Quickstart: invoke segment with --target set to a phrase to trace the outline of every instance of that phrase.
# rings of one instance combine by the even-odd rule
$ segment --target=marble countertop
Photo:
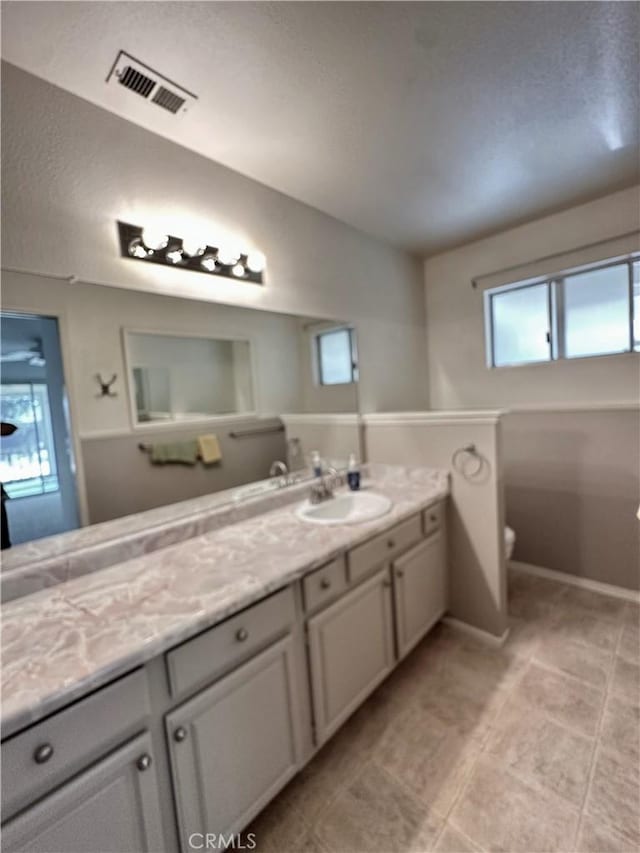
[[[297,579],[350,548],[449,494],[448,473],[440,470],[395,466],[371,466],[371,479],[364,484],[389,497],[394,504],[388,514],[370,522],[353,525],[318,526],[302,521],[295,516],[296,502],[190,539],[12,601],[2,606],[2,737],[6,736],[56,710]]]
[[[259,514],[278,505],[288,504],[306,491],[311,474],[306,470],[293,472],[296,484],[284,489],[273,489],[269,480],[223,491],[137,513],[15,546],[1,555],[0,590],[2,603],[155,551]]]

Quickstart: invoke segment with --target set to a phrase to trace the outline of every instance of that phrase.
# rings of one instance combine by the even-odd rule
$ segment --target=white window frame
[[[631,254],[564,270],[560,273],[528,279],[486,289],[484,293],[484,312],[486,355],[487,366],[491,369],[497,369],[545,364],[561,360],[574,361],[586,358],[598,358],[624,355],[640,351],[640,341],[635,341],[634,326],[633,264],[640,262],[640,254]],[[629,317],[628,328],[629,332],[627,349],[613,353],[595,353],[590,355],[567,357],[564,337],[565,319],[564,296],[564,283],[566,279],[576,275],[623,265],[627,265],[628,275]],[[548,330],[549,358],[542,360],[495,365],[495,356],[492,300],[495,295],[546,284],[548,291]]]
[[[354,327],[347,325],[326,328],[314,334],[314,350],[317,384],[322,387],[337,387],[355,384],[359,381],[359,368],[357,346],[357,341]],[[351,360],[351,377],[350,381],[341,383],[327,383],[323,381],[323,374],[321,354],[321,338],[333,334],[344,331],[348,332],[349,337]]]

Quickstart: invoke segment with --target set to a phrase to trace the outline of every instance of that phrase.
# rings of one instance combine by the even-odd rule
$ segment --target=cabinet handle
[[[437,515],[433,514],[432,513],[429,517],[431,522],[434,523],[436,523],[438,519]]]
[[[145,753],[139,757],[136,763],[137,769],[142,772],[147,770],[151,766],[152,760],[151,756]]]
[[[184,741],[187,737],[187,729],[181,726],[174,731],[174,740],[178,742]]]
[[[391,549],[392,548],[394,548],[396,543],[395,542],[393,539],[389,539],[387,542],[387,547]]]
[[[54,749],[52,745],[48,743],[38,746],[35,750],[33,756],[34,759],[37,764],[43,764],[49,761],[53,755]]]
[[[401,569],[397,569],[396,571],[396,575],[398,578],[402,578],[404,575],[404,571]]]
[[[320,583],[321,589],[328,590],[331,586],[331,581],[330,579],[325,577],[326,578],[322,578]]]
[[[237,641],[242,642],[246,641],[249,635],[247,629],[242,627],[238,629],[236,633],[236,637]]]

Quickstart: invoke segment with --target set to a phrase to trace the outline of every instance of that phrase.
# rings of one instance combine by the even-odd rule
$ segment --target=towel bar
[[[283,432],[285,428],[282,424],[278,426],[262,427],[253,429],[249,429],[234,431],[230,431],[228,434],[230,438],[238,439],[263,434]]]

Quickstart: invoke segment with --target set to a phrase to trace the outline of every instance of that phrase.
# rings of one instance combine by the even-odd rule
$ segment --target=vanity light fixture
[[[118,221],[118,228],[121,256],[133,259],[249,282],[263,284],[264,255],[256,251],[245,251],[233,243],[219,241],[222,245],[208,244],[194,238],[182,238],[160,232],[156,229],[145,228]]]
[[[141,237],[143,243],[149,250],[158,251],[166,248],[169,242],[169,237],[156,229],[145,228],[142,232]]]
[[[165,254],[167,260],[174,265],[182,261],[183,257],[183,252],[181,248],[173,247],[167,250],[166,255]]]
[[[139,237],[131,240],[128,246],[128,254],[135,258],[142,259],[146,259],[151,251],[147,249]]]

